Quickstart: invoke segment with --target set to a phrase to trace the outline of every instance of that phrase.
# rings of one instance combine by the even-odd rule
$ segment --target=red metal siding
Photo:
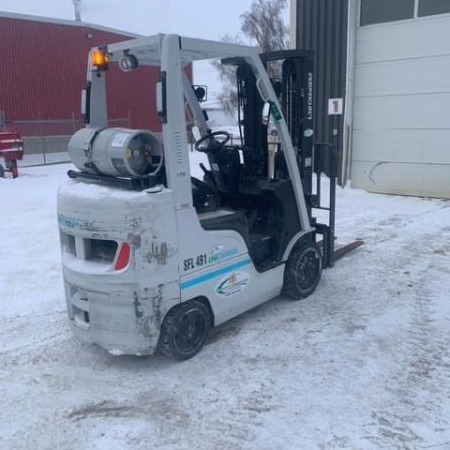
[[[28,120],[48,120],[80,118],[80,93],[86,81],[87,56],[91,47],[130,39],[127,36],[86,27],[5,17],[0,17],[0,111],[4,111],[7,121]],[[158,70],[151,68],[143,68],[131,74],[125,74],[114,68],[108,75],[108,92],[113,94],[108,97],[108,112],[110,120],[130,116],[130,126],[134,128],[144,128],[156,131],[160,130],[160,123],[155,111],[155,101],[154,84],[158,76]]]

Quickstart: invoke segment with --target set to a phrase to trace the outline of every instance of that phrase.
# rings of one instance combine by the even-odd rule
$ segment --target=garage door
[[[359,17],[360,25],[357,30],[356,45],[351,177],[353,186],[359,187],[375,192],[450,198],[450,0],[361,0]]]

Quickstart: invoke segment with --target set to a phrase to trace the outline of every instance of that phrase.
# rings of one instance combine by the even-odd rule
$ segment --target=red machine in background
[[[22,160],[23,156],[24,146],[23,141],[17,131],[5,129],[0,129],[0,158],[3,158],[5,162],[5,167],[0,163],[0,177],[4,177],[7,171],[12,173],[13,178],[18,178],[18,170],[17,161]]]

